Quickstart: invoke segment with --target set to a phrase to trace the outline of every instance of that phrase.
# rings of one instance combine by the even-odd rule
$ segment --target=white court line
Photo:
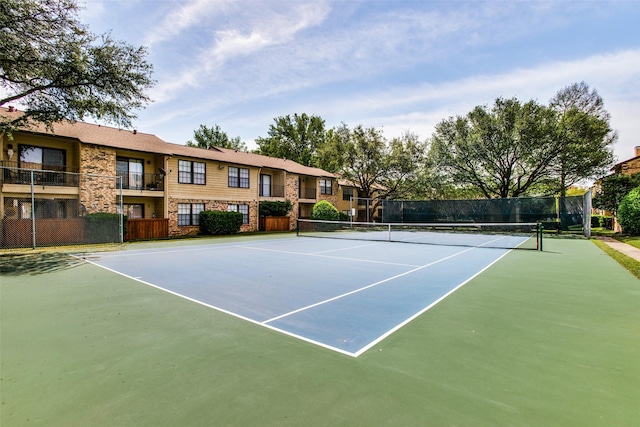
[[[239,248],[255,250],[267,252],[272,252],[290,254],[294,255],[316,257],[358,262],[388,265],[407,267],[419,267],[418,265],[410,264],[397,263],[382,261],[369,260],[365,259],[353,258],[340,257],[338,256],[322,255],[318,253],[309,253],[289,251],[280,250],[272,249],[260,248],[248,246],[244,247],[239,245]]]
[[[317,341],[276,327],[268,323],[291,315],[350,295],[415,272],[477,248],[471,247],[436,261],[421,266],[405,265],[416,268],[406,272],[380,281],[356,290],[284,314],[265,321],[258,321],[227,310],[181,294],[143,280],[139,277],[133,277],[118,271],[84,258],[86,254],[73,256],[76,258],[111,272],[146,285],[156,289],[218,311],[300,340],[355,358],[362,354],[381,341],[431,308],[484,271],[510,252],[509,250],[487,266],[423,309],[398,325],[388,331],[357,351],[352,352]],[[191,247],[182,250],[160,251],[147,251],[139,254],[186,252],[196,250],[208,250],[212,248],[220,248],[239,247],[260,250],[270,250],[261,248],[231,244],[216,244],[198,248]],[[290,252],[298,255],[345,259],[340,257],[334,257],[310,254]],[[284,239],[259,242],[259,244],[285,241],[294,239]],[[124,256],[131,255],[131,252],[124,252]],[[353,260],[357,261],[368,262],[365,260]]]
[[[439,303],[463,286],[485,271],[509,253],[512,250],[507,250],[504,254],[499,257],[482,269],[458,285],[429,305],[394,327],[371,342],[353,354],[354,357],[358,357],[365,352],[386,338],[412,321]]]
[[[415,268],[405,272],[382,280],[374,283],[337,296],[312,304],[275,317],[264,321],[261,323],[266,324],[289,316],[324,304],[340,299],[345,297],[371,288],[398,278],[411,274],[415,272],[439,263],[475,249],[476,248],[469,248],[427,264]]]
[[[125,250],[117,252],[97,252],[83,253],[82,256],[100,256],[106,258],[112,258],[134,256],[154,255],[159,254],[166,254],[188,252],[204,251],[216,249],[222,249],[240,247],[244,247],[246,242],[241,243],[218,243],[208,244],[201,246],[191,246],[180,248],[169,248],[165,250],[161,248],[148,250],[149,249],[139,249]],[[267,244],[275,242],[283,242],[295,240],[295,238],[288,238],[286,239],[278,240],[256,241],[251,243],[256,245],[263,244]]]
[[[134,277],[78,256],[70,255],[73,257],[126,278],[140,283],[189,301],[215,310],[240,319],[295,338],[333,351],[353,357],[356,357],[354,353],[302,336],[264,323],[225,309],[218,307],[159,286],[143,280],[138,277]]]

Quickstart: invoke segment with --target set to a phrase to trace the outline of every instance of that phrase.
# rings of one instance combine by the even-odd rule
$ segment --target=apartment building
[[[361,190],[360,185],[352,181],[338,177],[338,194],[337,201],[334,205],[342,214],[348,216],[352,221],[365,222],[380,221],[382,218],[382,208],[380,199],[371,198],[367,198],[367,195]]]
[[[34,208],[38,218],[71,218],[97,212],[118,213],[120,197],[125,213],[130,220],[165,220],[168,236],[194,235],[198,232],[199,212],[203,210],[238,211],[245,217],[241,232],[257,231],[259,227],[258,206],[261,201],[291,201],[294,207],[290,215],[290,227],[294,230],[297,218],[310,217],[313,205],[320,200],[327,200],[336,206],[338,198],[338,184],[334,175],[321,169],[304,166],[292,161],[222,148],[204,149],[169,143],[152,134],[80,122],[55,124],[51,130],[39,125],[0,137],[0,159],[3,170],[0,191],[0,215],[5,220],[29,219]],[[3,109],[0,114],[16,115],[22,112]]]

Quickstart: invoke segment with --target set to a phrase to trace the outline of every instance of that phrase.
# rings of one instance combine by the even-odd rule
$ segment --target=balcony
[[[284,197],[284,192],[285,188],[284,185],[260,185],[260,197],[277,197],[281,198]]]
[[[122,190],[136,190],[159,191],[164,191],[164,183],[163,176],[159,174],[117,173],[117,176],[121,178],[122,186]]]
[[[317,195],[317,190],[316,188],[304,187],[300,187],[299,192],[299,198],[302,199],[316,199]]]
[[[2,173],[0,177],[2,183],[13,184],[31,185],[33,180],[33,185],[46,186],[56,186],[77,187],[79,182],[78,177],[78,168],[76,167],[49,165],[37,163],[31,163],[19,161],[0,161],[0,165],[2,168]]]

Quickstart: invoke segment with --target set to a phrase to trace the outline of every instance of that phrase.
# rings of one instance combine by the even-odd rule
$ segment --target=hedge
[[[285,216],[292,210],[293,206],[290,200],[283,201],[268,201],[260,202],[259,209],[259,216]]]
[[[243,214],[238,212],[212,211],[201,211],[199,219],[200,233],[207,235],[222,235],[238,233],[243,223]]]

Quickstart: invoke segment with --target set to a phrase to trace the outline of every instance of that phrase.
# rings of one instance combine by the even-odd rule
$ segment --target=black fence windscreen
[[[430,200],[410,201],[382,200],[382,223],[449,223],[453,222],[472,223],[527,223],[540,222],[544,224],[546,230],[551,228],[567,231],[582,231],[584,215],[584,196],[572,196],[566,197],[507,198],[495,199],[461,200]]]

